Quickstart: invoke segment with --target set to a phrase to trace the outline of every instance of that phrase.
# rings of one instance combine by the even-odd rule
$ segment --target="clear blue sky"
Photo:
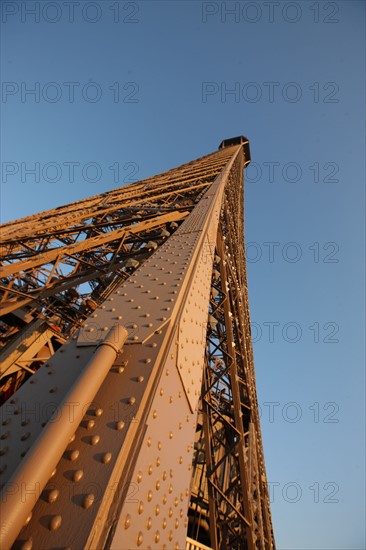
[[[331,2],[154,2],[81,1],[76,2],[2,2],[2,175],[1,184],[3,222],[108,190],[129,180],[151,176],[215,150],[222,139],[242,134],[250,138],[253,163],[247,170],[245,206],[249,288],[259,400],[276,539],[279,550],[364,550],[364,317],[364,120],[364,7],[363,1]]]

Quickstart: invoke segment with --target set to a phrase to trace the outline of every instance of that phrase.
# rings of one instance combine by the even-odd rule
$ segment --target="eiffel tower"
[[[6,549],[174,549],[267,550],[275,548],[258,410],[250,326],[244,241],[244,168],[250,161],[249,142],[244,136],[223,140],[218,151],[158,175],[111,191],[2,225],[0,301],[1,417],[1,548]]]

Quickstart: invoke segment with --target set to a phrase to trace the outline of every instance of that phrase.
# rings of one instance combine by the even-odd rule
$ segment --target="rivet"
[[[28,540],[24,541],[20,548],[22,550],[31,550],[33,545],[33,543],[32,539],[26,539]]]
[[[167,377],[168,375],[169,377],[170,372],[168,368],[165,373]]]
[[[91,437],[89,443],[94,446],[94,445],[98,444],[100,440],[100,436],[99,435],[95,435]]]
[[[163,529],[165,529],[167,526],[167,522],[166,518],[164,518],[162,524]]]
[[[124,524],[124,528],[127,529],[130,527],[131,521],[131,516],[128,514],[127,513]]]
[[[117,370],[118,374],[122,374],[124,371],[124,367],[120,366],[118,366],[116,370]]]
[[[158,449],[161,450],[162,448],[162,443],[159,441],[157,445]]]
[[[147,498],[148,502],[150,502],[152,500],[153,496],[151,489],[148,493]]]
[[[160,506],[158,505],[156,505],[155,510],[155,514],[156,516],[160,514]]]
[[[54,531],[55,531],[60,527],[62,522],[62,518],[61,515],[54,515],[49,522],[48,526],[49,530]]]
[[[144,364],[148,364],[151,363],[151,358],[146,358],[144,362],[146,363]]]
[[[137,475],[137,481],[139,484],[142,480],[142,473],[140,470]]]
[[[73,482],[77,483],[78,482],[81,480],[84,474],[83,470],[79,469],[74,472],[72,478]]]
[[[74,461],[79,457],[79,450],[75,450],[77,449],[70,451],[69,456],[69,460],[73,462]]]
[[[172,517],[173,513],[173,512],[172,508],[169,508],[168,515],[170,517]]]
[[[176,529],[177,529],[179,525],[179,522],[177,518],[174,523],[175,530]]]
[[[156,462],[156,466],[159,467],[161,462],[160,459],[160,457],[157,457]]]
[[[161,397],[164,393],[164,392],[163,388],[161,388],[159,394],[160,392]]]
[[[137,538],[137,546],[141,546],[141,545],[143,541],[143,533],[140,531]]]
[[[156,490],[159,490],[161,485],[159,480],[158,482],[157,480],[156,485]]]
[[[107,464],[111,461],[112,455],[110,452],[106,452],[108,453],[105,453],[102,457],[101,461],[103,464]]]
[[[69,441],[69,443],[73,442],[75,439],[76,438],[75,433],[71,436],[71,437]]]
[[[46,498],[48,503],[52,503],[56,501],[59,495],[59,491],[58,489],[54,489],[50,491],[49,491]]]
[[[95,497],[94,494],[90,493],[86,495],[83,500],[82,505],[84,509],[89,509],[92,505],[94,501]]]
[[[30,512],[25,521],[24,526],[28,525],[28,524],[30,521],[32,517],[32,512]]]
[[[156,544],[157,543],[158,543],[160,539],[160,534],[158,530],[155,534],[154,540]]]
[[[0,449],[0,456],[1,456],[5,455],[8,449],[8,447],[3,447],[1,448]]]
[[[154,419],[157,418],[157,412],[155,409],[153,412],[153,415],[152,415]]]
[[[169,439],[172,439],[173,437],[173,433],[171,432],[169,432]]]
[[[55,473],[56,475],[57,470],[55,467],[51,473],[50,478],[54,477]]]
[[[118,430],[122,430],[124,428],[125,424],[125,422],[123,421],[118,421],[117,423],[116,421],[115,429]]]
[[[147,529],[150,530],[152,526],[152,520],[150,516],[147,520]]]
[[[95,425],[95,421],[93,420],[90,420],[86,421],[85,426],[87,430],[92,429]]]
[[[169,541],[172,541],[173,537],[173,533],[174,532],[170,531],[168,537]]]
[[[175,497],[174,502],[174,506],[177,507],[179,502],[177,497],[176,499]]]
[[[165,470],[162,475],[162,479],[165,481],[167,478],[167,473]]]
[[[170,495],[173,491],[173,487],[172,484],[170,484],[168,490],[168,491]]]
[[[94,413],[96,417],[100,417],[103,413],[103,409],[101,408],[96,408]]]
[[[153,470],[152,466],[151,464],[148,468],[148,474],[151,475]]]

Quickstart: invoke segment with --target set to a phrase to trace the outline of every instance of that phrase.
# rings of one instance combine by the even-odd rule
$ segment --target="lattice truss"
[[[258,412],[250,325],[245,258],[243,215],[243,182],[240,163],[236,163],[231,173],[226,187],[215,253],[207,330],[207,342],[201,401],[195,443],[193,487],[190,505],[190,536],[202,540],[214,548],[225,549],[259,548],[265,550],[273,547],[274,542]]]
[[[38,347],[35,342],[26,355],[13,352],[9,357],[9,349],[0,353],[3,401],[31,374],[77,329],[92,311],[110,295],[113,290],[132,274],[179,226],[192,210],[208,187],[225,165],[233,151],[223,149],[218,152],[203,157],[162,174],[80,201],[1,225],[0,276],[0,348],[17,346],[17,342],[31,337],[38,330]]]
[[[85,321],[100,314],[103,304],[117,299],[121,289],[137,283],[135,276],[161,250],[162,258],[170,237],[173,249],[182,250],[182,239],[187,238],[187,259],[196,240],[194,225],[208,217],[204,202],[211,187],[216,189],[215,201],[220,194],[217,180],[224,182],[221,206],[217,211],[218,227],[202,256],[210,265],[208,270],[206,307],[202,354],[197,390],[198,414],[191,408],[194,438],[193,453],[188,466],[191,483],[186,489],[188,515],[182,528],[189,538],[186,549],[275,550],[258,410],[250,326],[245,258],[243,197],[244,193],[243,169],[250,159],[246,140],[235,138],[226,143],[216,152],[154,177],[80,201],[6,224],[1,225],[0,324],[1,398],[16,407],[14,414],[19,414],[18,399],[9,399],[22,384],[43,366],[62,369],[62,356],[45,364],[66,343],[77,358],[90,357],[87,347],[82,353],[73,342],[83,330],[89,330]],[[118,503],[118,513],[109,511],[110,535],[99,535],[104,548],[116,548],[112,534],[126,531],[133,519]],[[130,331],[130,345],[124,348],[117,370],[122,373],[126,364],[135,362],[137,374],[143,359],[144,346],[140,345],[134,360],[133,335]],[[147,457],[133,444],[130,451],[124,442],[129,472],[124,483],[133,479],[132,464],[138,469]],[[159,346],[167,331],[186,326],[177,313],[173,329],[163,324],[149,336],[152,347]],[[182,548],[165,529],[164,518],[162,531],[149,548]],[[96,424],[92,413],[92,420],[84,419],[76,433],[76,440],[85,440],[83,427]],[[145,436],[150,449],[152,438],[133,425],[142,450]],[[19,540],[28,540],[33,528],[31,522],[20,531]],[[35,509],[33,521],[37,523],[37,514],[42,518],[44,503],[40,497]],[[37,445],[37,435],[47,423],[47,419],[28,436]],[[180,269],[178,281],[183,279],[184,270],[206,271],[193,265]],[[145,376],[125,378],[126,393],[134,380],[143,380]],[[157,388],[150,398],[151,411],[159,394]],[[138,525],[142,520],[141,501],[135,517]],[[141,417],[151,418],[155,415],[146,407]],[[25,440],[22,458],[32,447]],[[9,425],[13,412],[9,409],[4,423]],[[143,530],[137,537],[137,547],[142,545]],[[186,393],[188,379],[181,379]],[[190,229],[182,231],[186,218]],[[193,400],[187,395],[186,409]],[[121,420],[117,425],[117,430],[126,423]],[[185,327],[187,337],[193,328]],[[83,540],[89,540],[89,527]],[[112,437],[118,448],[117,436]],[[158,271],[159,263],[152,266]],[[108,433],[110,422],[104,429]],[[178,290],[169,293],[176,296]]]

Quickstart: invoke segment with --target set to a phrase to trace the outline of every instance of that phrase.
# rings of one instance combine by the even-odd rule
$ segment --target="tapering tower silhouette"
[[[2,225],[0,305],[2,427],[1,446],[1,548],[44,549],[201,549],[275,549],[258,411],[249,316],[244,240],[244,167],[250,162],[249,141],[242,136],[222,141],[218,151],[159,175],[93,197]]]

